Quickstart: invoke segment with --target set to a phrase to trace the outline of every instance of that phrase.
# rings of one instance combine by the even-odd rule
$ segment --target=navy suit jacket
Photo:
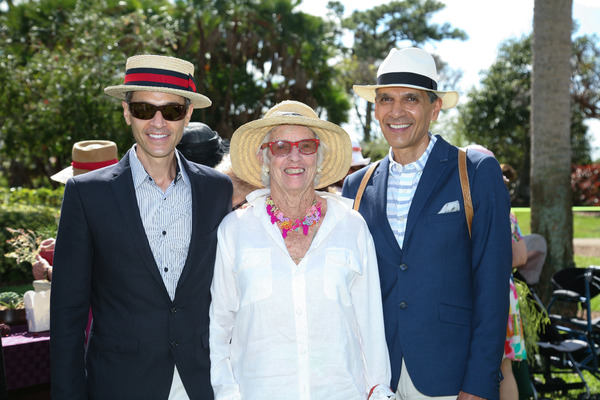
[[[51,296],[51,363],[52,375],[51,390],[53,399],[167,399],[176,365],[190,399],[213,399],[209,373],[210,366],[208,344],[210,291],[216,250],[217,228],[221,220],[231,209],[232,184],[229,178],[207,167],[189,162],[180,154],[182,163],[190,179],[193,205],[191,238],[187,259],[178,283],[175,298],[171,301],[156,264],[141,220],[133,184],[128,152],[121,161],[113,166],[74,177],[66,183],[56,243]],[[87,354],[84,355],[84,335],[90,306],[93,314],[93,327]]]
[[[509,307],[509,281],[512,259],[510,224],[510,201],[498,162],[493,158],[472,150],[468,155],[468,169],[474,212],[471,240],[468,233],[458,169],[458,150],[438,136],[422,174],[409,211],[403,248],[399,246],[389,224],[386,211],[389,157],[383,159],[371,178],[364,192],[359,210],[367,222],[375,243],[380,274],[386,334],[392,367],[391,387],[396,390],[403,358],[413,383],[419,391],[429,396],[452,396],[462,391],[488,399],[499,399],[498,389]],[[346,178],[343,190],[344,197],[354,198],[368,166]],[[439,214],[444,205],[456,201],[460,204],[460,211]]]

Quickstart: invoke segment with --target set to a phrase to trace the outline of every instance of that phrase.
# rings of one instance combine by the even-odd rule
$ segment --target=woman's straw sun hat
[[[232,137],[230,147],[230,156],[234,173],[241,179],[258,187],[263,187],[261,180],[261,165],[256,155],[263,140],[271,129],[280,125],[296,125],[308,127],[314,131],[321,142],[326,148],[322,164],[318,188],[325,187],[342,179],[348,172],[352,159],[352,147],[351,140],[347,132],[337,125],[319,118],[313,109],[303,103],[295,101],[284,101],[274,106],[260,119],[244,124],[235,131]]]
[[[194,68],[193,64],[187,61],[173,57],[154,55],[141,55],[128,58],[126,65],[126,71],[123,85],[111,86],[104,89],[105,93],[110,96],[123,100],[127,92],[132,91],[141,91],[160,92],[176,94],[189,99],[194,108],[204,108],[208,107],[212,104],[210,99],[203,95],[197,93],[196,84],[194,78]]]

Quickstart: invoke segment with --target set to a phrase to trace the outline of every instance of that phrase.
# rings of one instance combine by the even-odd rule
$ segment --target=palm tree
[[[532,231],[542,234],[548,242],[548,252],[546,265],[540,281],[540,293],[545,301],[549,298],[551,287],[550,278],[556,271],[573,265],[573,252],[572,201],[570,183],[570,169],[571,155],[570,138],[571,114],[569,90],[570,86],[570,59],[572,51],[571,39],[572,23],[572,0],[534,0],[533,39],[532,47],[533,53],[531,116],[531,225]]]

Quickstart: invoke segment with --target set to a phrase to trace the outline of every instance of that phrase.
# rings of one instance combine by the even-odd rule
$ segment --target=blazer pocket
[[[452,222],[456,220],[465,219],[465,213],[461,210],[459,211],[451,212],[439,214],[427,215],[426,220],[427,224],[446,223]]]
[[[124,354],[136,354],[139,350],[139,341],[136,339],[128,337],[123,337],[107,336],[95,332],[92,338],[90,345],[101,351],[106,351]]]
[[[470,309],[442,303],[439,306],[439,312],[440,320],[444,322],[460,325],[467,326],[471,326],[472,309]]]

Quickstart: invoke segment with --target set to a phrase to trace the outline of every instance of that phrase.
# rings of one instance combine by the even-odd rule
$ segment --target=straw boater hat
[[[207,97],[197,93],[196,84],[194,78],[194,66],[190,62],[172,57],[153,55],[141,55],[128,58],[126,65],[126,71],[123,85],[106,87],[104,90],[107,95],[123,100],[125,99],[125,94],[130,91],[143,91],[160,92],[176,94],[191,100],[191,103],[194,108],[204,108],[209,107],[212,103]]]
[[[303,103],[295,101],[285,101],[274,106],[260,119],[244,124],[235,131],[232,137],[230,147],[230,156],[234,173],[241,179],[248,182],[257,187],[264,187],[261,181],[261,165],[256,156],[260,146],[269,131],[276,126],[283,125],[299,125],[308,127],[314,131],[326,148],[322,164],[318,188],[325,187],[344,178],[349,170],[352,158],[352,146],[350,138],[346,131],[337,125],[319,118],[313,109]]]
[[[438,85],[437,81],[438,77],[434,58],[427,52],[418,48],[407,48],[399,50],[393,48],[380,66],[377,73],[377,85],[354,85],[353,89],[359,96],[370,102],[375,103],[376,89],[386,87],[405,87],[418,89],[432,92],[439,96],[442,100],[442,109],[454,108],[457,104],[459,95],[456,91],[441,91],[437,90]]]
[[[114,164],[118,162],[117,146],[114,142],[105,140],[90,140],[86,141],[81,141],[74,144],[72,150],[72,162],[70,166],[51,176],[52,180],[62,183],[66,183],[71,177]]]

